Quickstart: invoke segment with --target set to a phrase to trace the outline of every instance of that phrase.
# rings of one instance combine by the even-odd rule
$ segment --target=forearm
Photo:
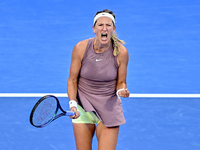
[[[70,79],[68,81],[67,91],[69,100],[76,100],[77,92],[77,81],[74,81]]]
[[[126,89],[127,87],[126,81],[120,81],[122,82],[117,82],[116,90],[122,89]]]
[[[79,117],[80,115],[78,111],[77,110],[77,102],[76,98],[77,92],[77,81],[76,81],[69,79],[68,80],[68,85],[67,87],[68,97],[70,101],[69,102],[70,111],[74,111],[75,113],[75,115],[71,116],[70,117],[70,118],[75,119]]]

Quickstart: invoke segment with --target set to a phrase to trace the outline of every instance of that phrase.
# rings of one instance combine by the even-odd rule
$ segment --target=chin
[[[110,42],[111,38],[110,38],[106,40],[100,40],[101,44],[108,44]]]
[[[109,41],[101,41],[101,44],[105,45],[109,43]]]

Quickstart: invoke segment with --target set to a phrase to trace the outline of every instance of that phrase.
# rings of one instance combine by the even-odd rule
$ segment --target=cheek
[[[98,34],[99,30],[96,28],[94,28],[93,31],[95,34]]]
[[[98,36],[100,36],[101,35],[100,30],[95,30],[95,34]]]
[[[111,36],[114,32],[114,30],[112,28],[110,31]]]

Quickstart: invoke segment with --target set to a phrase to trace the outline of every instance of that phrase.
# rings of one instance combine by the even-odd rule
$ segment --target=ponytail
[[[124,41],[117,38],[117,33],[113,33],[111,38],[113,43],[113,49],[114,47],[113,55],[116,56],[120,53],[120,50],[119,43],[124,44],[126,43]]]

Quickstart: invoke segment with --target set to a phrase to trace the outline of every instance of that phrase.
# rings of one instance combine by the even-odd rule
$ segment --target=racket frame
[[[38,100],[36,104],[34,106],[31,112],[30,117],[30,121],[31,125],[35,126],[33,127],[41,128],[46,126],[56,119],[62,116],[69,115],[67,116],[73,115],[72,112],[68,112],[63,110],[59,102],[58,98],[53,95],[46,95],[44,96]],[[46,99],[48,98],[51,97],[55,98],[56,102],[57,102],[57,106],[53,117],[47,122],[43,124],[39,125],[35,125],[33,122],[33,119],[34,113],[40,103]],[[56,115],[59,109],[63,112],[61,113],[57,115]]]

